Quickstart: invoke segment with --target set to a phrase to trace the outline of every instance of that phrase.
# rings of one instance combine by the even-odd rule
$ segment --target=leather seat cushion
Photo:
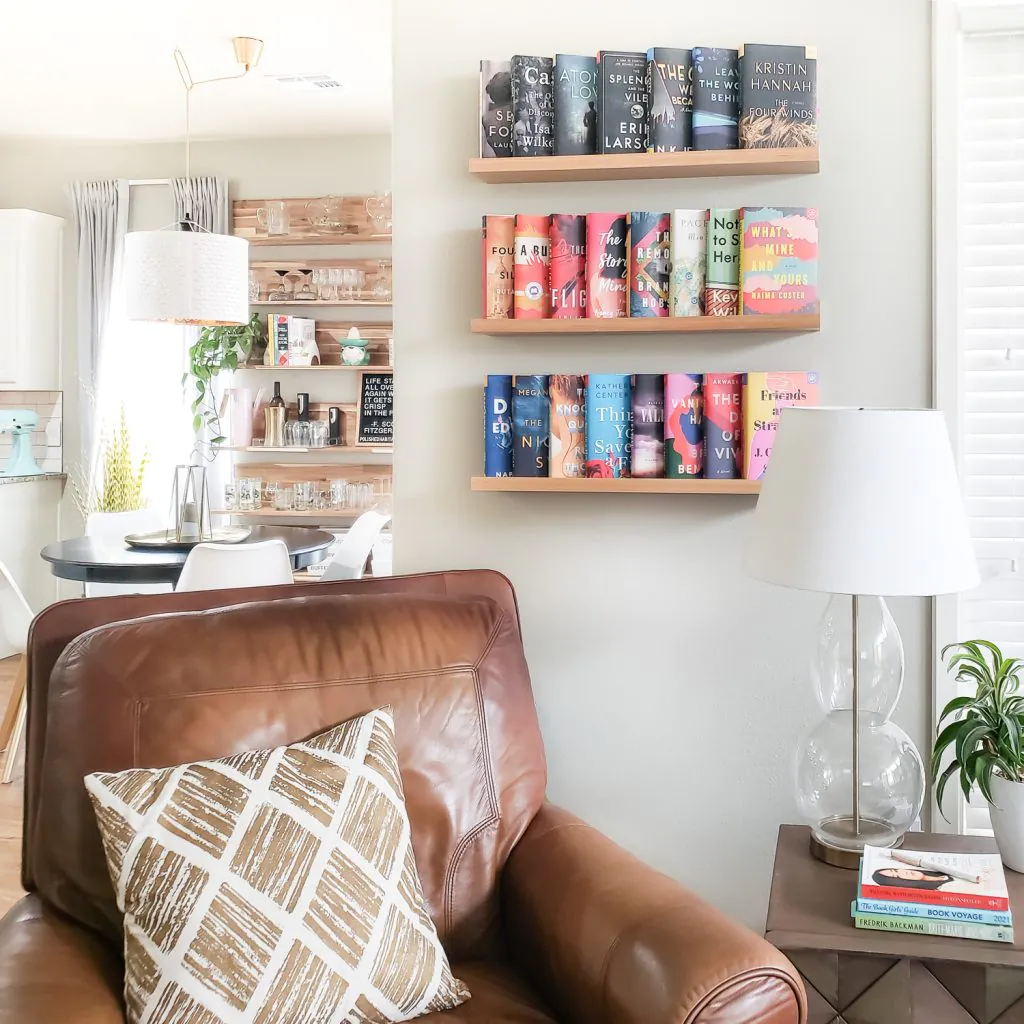
[[[528,985],[514,967],[505,961],[460,961],[452,965],[452,971],[470,990],[471,998],[455,1009],[423,1016],[420,1020],[440,1024],[558,1024],[558,1019],[545,1008],[540,998]]]

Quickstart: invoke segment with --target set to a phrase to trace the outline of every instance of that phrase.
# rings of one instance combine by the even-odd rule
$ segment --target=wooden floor
[[[20,751],[12,782],[8,785],[0,785],[0,916],[24,894],[20,882],[23,770],[23,751]],[[5,706],[14,681],[18,658],[0,660],[0,713]]]

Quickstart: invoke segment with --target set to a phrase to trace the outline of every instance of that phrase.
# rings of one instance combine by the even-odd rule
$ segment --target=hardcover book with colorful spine
[[[739,50],[742,105],[739,128],[740,146],[744,148],[789,148],[817,146],[816,54],[813,48],[789,45],[745,44]]]
[[[700,478],[703,474],[704,427],[703,404],[703,374],[671,373],[665,375],[664,385],[665,391],[664,400],[665,410],[664,438],[666,455],[666,477],[671,478]]]
[[[814,208],[769,207],[765,208],[746,208],[742,210],[740,314],[748,315],[814,314],[818,312],[818,211]]]
[[[982,924],[1008,926],[1012,925],[1012,915],[1010,911],[990,911],[967,908],[927,904],[858,898],[855,902],[855,913],[864,914],[881,914],[902,917],[915,917],[964,924]]]
[[[628,216],[629,284],[630,288],[629,317],[660,317],[668,315],[669,257],[669,241],[670,219],[669,214],[644,211],[632,211]]]
[[[548,378],[544,375],[517,375],[512,378],[513,443],[513,477],[547,477],[549,466],[550,418],[548,392]]]
[[[514,217],[501,215],[484,215],[482,219],[483,315],[489,319],[505,319],[514,317]]]
[[[598,152],[605,154],[645,152],[647,146],[649,97],[647,91],[647,60],[645,52],[600,51],[598,55],[598,112]]]
[[[550,255],[549,216],[518,214],[515,216],[514,243],[514,317],[518,319],[530,319],[547,318],[550,314]]]
[[[741,96],[738,60],[738,50],[695,46],[692,51],[693,110],[692,121],[693,149],[700,151],[738,148],[738,122]]]
[[[655,47],[647,51],[647,89],[650,100],[648,152],[670,152],[691,150],[692,146],[692,123],[693,101],[692,78],[692,54],[690,49]]]
[[[486,158],[513,156],[512,136],[513,118],[510,61],[480,60],[480,156]]]
[[[567,477],[578,478],[586,476],[585,411],[585,378],[581,375],[550,375],[549,380],[550,410],[550,439],[549,476],[561,478]]]
[[[589,213],[587,218],[586,263],[586,316],[594,318],[618,318],[627,316],[628,304],[627,213]]]
[[[706,316],[726,316],[739,314],[739,296],[738,291],[740,266],[741,211],[737,209],[722,209],[714,208],[708,211],[706,276],[704,310]]]
[[[596,58],[592,56],[557,54],[554,61],[554,101],[555,119],[554,155],[583,155],[597,153],[598,90]]]
[[[632,439],[631,418],[631,377],[626,374],[591,374],[586,376],[586,476],[618,478],[629,477]]]
[[[567,214],[555,214],[551,216],[550,237],[550,252],[551,316],[556,319],[573,318],[584,318],[586,313],[586,243],[587,219],[585,215]]]
[[[488,375],[485,390],[485,444],[484,475],[488,477],[506,477],[512,475],[513,438],[512,423],[512,377],[508,375]]]
[[[516,55],[511,58],[512,105],[513,115],[512,137],[513,155],[517,157],[552,156],[554,149],[554,121],[553,60],[549,57]]]
[[[1014,943],[1014,929],[1010,926],[1003,926],[987,924],[969,924],[927,919],[854,912],[853,917],[856,928],[883,931],[890,931],[931,935],[953,938],[1010,943]],[[961,1018],[966,1021],[971,1018],[965,1017]]]
[[[631,476],[637,478],[663,478],[665,473],[664,412],[664,374],[633,374],[631,391],[632,411],[632,425]]]
[[[670,239],[669,315],[673,317],[699,316],[703,314],[705,279],[707,210],[691,210],[672,210]]]
[[[740,477],[741,461],[742,413],[742,388],[741,375],[737,373],[706,373],[704,377],[705,472],[707,479],[734,479]]]
[[[815,406],[819,404],[819,378],[816,372],[779,372],[750,372],[742,375],[742,432],[743,478],[753,480],[762,478],[768,465],[781,411],[786,406]]]

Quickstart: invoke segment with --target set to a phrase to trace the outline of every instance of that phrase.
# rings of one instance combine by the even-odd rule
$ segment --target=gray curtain
[[[228,194],[228,183],[225,178],[205,177],[177,178],[171,179],[171,191],[174,204],[176,221],[190,220],[201,228],[214,233],[230,234],[230,206]]]
[[[77,320],[78,390],[81,458],[84,466],[91,467],[96,431],[94,404],[104,333],[110,320],[112,291],[120,266],[128,223],[129,188],[126,180],[72,183],[68,188],[77,236],[78,253],[77,270]]]

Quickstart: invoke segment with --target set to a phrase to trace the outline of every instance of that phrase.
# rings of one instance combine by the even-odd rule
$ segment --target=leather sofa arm
[[[84,929],[49,907],[35,895],[28,895],[15,904],[0,921],[0,1024],[123,1024],[125,1018],[121,996],[123,973],[121,958],[101,937]]]
[[[569,1020],[616,1024],[806,1024],[806,995],[796,970],[780,952],[745,927],[736,924],[666,876],[651,869],[588,825],[561,809],[545,803],[512,853],[503,876],[504,924],[508,948],[549,1003]]]

